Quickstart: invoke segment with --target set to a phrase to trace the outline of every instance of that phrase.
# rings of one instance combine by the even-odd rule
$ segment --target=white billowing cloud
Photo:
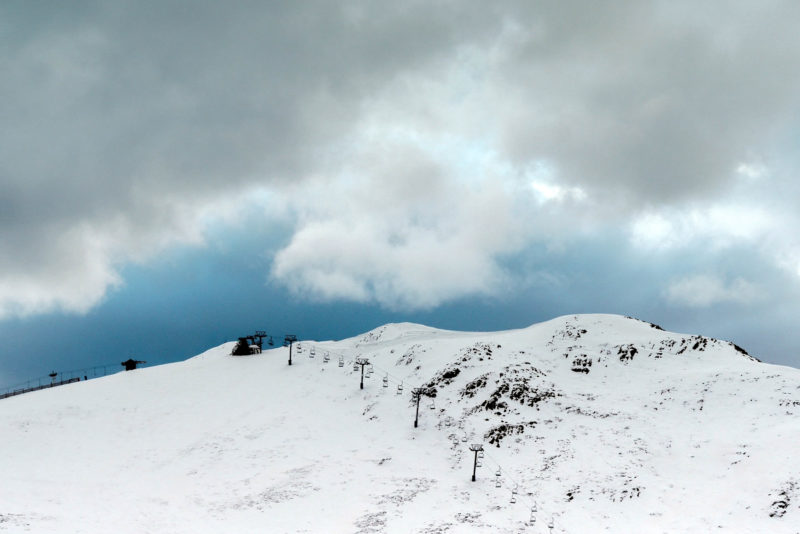
[[[748,205],[742,198],[734,203],[726,202],[713,203],[702,209],[694,207],[684,209],[661,210],[640,214],[630,222],[629,238],[632,245],[640,251],[660,253],[662,259],[675,252],[696,251],[700,254],[715,253],[724,255],[727,250],[734,247],[747,247],[753,256],[766,260],[768,265],[773,265],[789,273],[800,281],[800,238],[790,229],[800,226],[800,218],[796,211],[787,212],[780,200],[772,202],[771,211],[761,205],[757,198]]]
[[[408,74],[394,81],[363,106],[361,119],[338,144],[338,157],[329,160],[330,169],[286,191],[296,212],[297,227],[289,244],[276,254],[271,276],[300,294],[325,300],[340,299],[379,303],[389,308],[410,309],[429,308],[466,295],[502,295],[512,282],[502,265],[504,258],[520,251],[533,241],[553,242],[587,225],[586,193],[578,187],[561,185],[552,167],[542,162],[518,166],[502,157],[493,131],[497,118],[492,104],[502,97],[487,80],[473,81],[477,69],[496,59],[492,50],[464,53],[455,64],[438,66],[438,78],[424,73]]]
[[[446,300],[465,295],[494,292],[502,274],[486,249],[468,240],[466,233],[445,235],[420,229],[408,228],[401,221],[393,231],[385,232],[375,220],[361,219],[349,225],[340,221],[330,221],[310,224],[297,232],[289,245],[277,255],[273,272],[275,277],[285,283],[296,292],[323,299],[340,299],[362,301],[376,301],[390,308],[416,309],[433,307]]]
[[[0,258],[0,319],[15,316],[21,317],[56,311],[84,313],[103,300],[109,291],[125,283],[119,273],[121,262],[144,262],[159,254],[168,254],[173,246],[200,246],[204,244],[207,229],[221,224],[236,225],[236,217],[248,204],[249,194],[239,194],[234,196],[208,200],[199,207],[174,198],[153,199],[149,220],[135,224],[126,216],[109,212],[101,225],[79,220],[63,227],[49,225],[41,229],[44,235],[36,236],[32,243],[27,239],[17,243],[6,241],[7,250],[12,252]],[[167,203],[168,209],[160,206]]]
[[[47,254],[60,254],[64,253],[74,255],[67,261],[61,260],[55,268],[45,260],[31,266],[30,271],[7,274],[0,280],[0,319],[12,316],[25,316],[60,309],[84,313],[104,297],[109,288],[118,286],[122,281],[113,266],[109,264],[104,246],[90,235],[85,235],[69,241],[67,247],[72,250],[52,249]]]
[[[530,185],[535,193],[540,204],[553,201],[558,202],[562,202],[566,200],[580,201],[586,198],[586,193],[579,187],[566,187],[549,182],[532,181]]]
[[[732,303],[741,304],[748,304],[760,298],[760,292],[755,285],[741,278],[737,278],[728,283],[719,277],[710,275],[700,274],[681,279],[672,283],[665,292],[665,296],[670,303],[695,308],[703,308],[718,304]]]
[[[647,213],[641,215],[633,221],[631,229],[631,240],[637,247],[648,249],[668,249],[687,242],[684,237],[678,234],[675,227],[676,225],[661,214],[653,213]]]
[[[506,275],[498,262],[499,256],[519,249],[524,243],[523,223],[516,215],[517,203],[501,179],[473,181],[465,184],[448,174],[449,169],[420,153],[425,148],[395,144],[370,155],[362,154],[363,174],[305,183],[302,193],[290,194],[297,214],[298,226],[289,244],[275,256],[272,277],[284,283],[297,293],[324,300],[337,299],[377,302],[389,308],[411,309],[430,308],[448,300],[471,294],[493,294],[503,289]]]
[[[756,241],[773,232],[783,219],[760,207],[741,203],[712,203],[703,208],[672,209],[641,213],[633,219],[630,228],[631,241],[637,247],[649,250],[667,250],[677,248],[697,246],[698,241],[702,241],[704,247],[723,248],[731,245]]]

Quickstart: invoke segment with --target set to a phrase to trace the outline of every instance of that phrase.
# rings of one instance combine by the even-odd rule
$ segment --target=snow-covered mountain
[[[648,323],[612,315],[565,316],[521,330],[487,333],[442,331],[415,324],[391,324],[340,342],[300,340],[289,367],[287,347],[248,356],[230,356],[232,342],[180,363],[139,370],[0,400],[0,532],[73,533],[373,533],[550,532],[569,533],[800,533],[800,370],[761,363],[728,342],[666,332]],[[355,358],[369,358],[373,371],[360,390],[361,369],[354,369]],[[486,448],[474,483],[472,444]],[[425,387],[416,428],[412,388]]]

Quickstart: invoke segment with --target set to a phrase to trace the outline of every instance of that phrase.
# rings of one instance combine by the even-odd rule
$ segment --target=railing
[[[10,397],[22,394],[90,379],[114,374],[122,370],[120,364],[110,364],[78,369],[57,373],[55,376],[45,375],[11,386],[5,387],[0,389],[0,400]],[[140,363],[139,367],[143,367]]]
[[[39,390],[58,386],[71,383],[80,381],[80,378],[71,378],[66,380],[54,381],[49,384],[42,385],[19,389],[14,389],[5,393],[0,394],[0,399],[4,399],[10,397],[22,394]]]

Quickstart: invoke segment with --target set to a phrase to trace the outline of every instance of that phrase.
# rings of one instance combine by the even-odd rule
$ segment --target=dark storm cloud
[[[773,146],[796,128],[800,101],[796,88],[800,82],[798,38],[792,24],[800,13],[800,5],[786,2],[705,4],[674,2],[604,4],[602,11],[574,3],[550,3],[543,18],[532,12],[522,21],[539,21],[529,26],[520,21],[517,45],[510,51],[505,80],[510,92],[510,114],[518,114],[503,131],[510,156],[521,163],[536,157],[554,161],[563,180],[584,186],[597,195],[652,203],[677,202],[701,195],[716,195],[732,180],[737,164],[755,156],[770,156]]]
[[[12,169],[26,173],[19,180],[38,179],[49,187],[60,181],[45,175],[60,175],[69,182],[59,193],[96,188],[103,202],[116,192],[131,193],[136,185],[179,194],[208,189],[217,192],[222,181],[234,185],[251,180],[257,171],[277,180],[298,174],[322,143],[330,142],[355,118],[361,97],[379,89],[385,79],[420,62],[429,62],[452,47],[453,31],[441,13],[422,18],[405,14],[403,9],[340,8],[326,1],[299,7],[293,3],[180,4],[156,2],[103,3],[58,25],[59,13],[46,12],[28,22],[30,30],[9,46],[4,92],[9,96],[7,154],[18,164]]]
[[[141,261],[177,242],[201,243],[210,215],[230,216],[254,190],[299,194],[297,231],[272,274],[300,292],[408,305],[409,296],[426,295],[426,307],[464,293],[492,293],[503,278],[496,257],[515,252],[544,231],[568,232],[571,221],[605,217],[612,206],[621,225],[642,206],[718,197],[735,179],[736,166],[752,159],[767,161],[797,123],[800,52],[793,23],[800,8],[792,2],[729,3],[709,7],[688,3],[613,3],[449,2],[292,2],[76,2],[69,5],[13,2],[0,5],[0,95],[0,316],[53,309],[84,310],[102,298],[107,288],[121,283],[119,265]],[[525,170],[543,162],[551,168],[553,184],[588,194],[588,204],[545,210],[517,191],[531,179]],[[482,151],[495,158],[484,177],[465,179],[458,163]],[[440,204],[419,208],[418,193],[396,187],[396,182],[430,183]],[[462,270],[461,282],[448,275],[437,249]],[[515,219],[480,212],[484,195],[492,208],[521,215]],[[344,172],[362,186],[357,196],[339,178]],[[374,201],[389,197],[392,210],[375,210]],[[341,253],[357,249],[361,263]]]

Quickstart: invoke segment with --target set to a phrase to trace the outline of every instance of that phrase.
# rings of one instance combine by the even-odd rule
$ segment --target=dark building
[[[126,371],[134,370],[136,369],[138,364],[144,364],[148,362],[144,361],[140,361],[132,359],[129,359],[121,363],[121,365],[124,366]]]

